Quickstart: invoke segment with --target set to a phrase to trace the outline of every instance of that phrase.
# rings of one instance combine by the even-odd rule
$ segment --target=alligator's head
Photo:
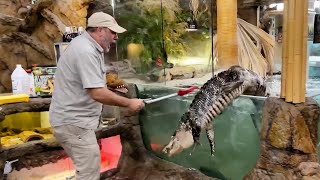
[[[230,67],[227,71],[225,71],[223,76],[225,76],[224,78],[226,83],[231,82],[236,82],[238,81],[243,82],[243,86],[245,87],[244,92],[243,94],[261,96],[265,96],[267,95],[266,90],[266,84],[263,78],[254,72],[250,70],[245,69],[240,66],[235,65],[235,66]]]
[[[181,128],[181,126],[180,126],[179,130],[178,130],[174,133],[176,134],[172,136],[170,141],[168,145],[167,144],[163,150],[164,154],[165,153],[170,157],[174,155],[179,153],[185,149],[186,149],[192,146],[194,143],[193,137],[191,129],[188,130],[188,128]],[[182,125],[183,126],[185,126],[184,122]]]

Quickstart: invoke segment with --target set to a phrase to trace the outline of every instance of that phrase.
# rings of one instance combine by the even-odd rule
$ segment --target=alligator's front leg
[[[207,137],[209,141],[211,149],[211,155],[214,156],[215,150],[214,134],[214,130],[212,124],[210,123],[209,122],[205,129],[206,131]]]

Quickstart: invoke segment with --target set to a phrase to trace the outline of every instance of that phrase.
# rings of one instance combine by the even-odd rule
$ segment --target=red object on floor
[[[101,147],[100,151],[101,155],[101,170],[99,171],[103,172],[106,171],[110,169],[116,168],[121,154],[122,148],[122,146],[120,141],[120,137],[119,135],[117,136],[110,137],[108,138],[100,139],[101,143],[100,145]],[[68,158],[64,160],[64,163],[67,168],[68,167],[69,170],[73,170],[74,168],[72,161],[70,158]]]
[[[74,176],[75,172],[75,167],[74,169],[73,163],[70,157],[64,158],[66,159],[61,159],[54,163],[49,163],[40,167],[36,167],[29,169],[24,168],[18,171],[14,170],[13,172],[8,175],[8,179],[64,179],[69,178]],[[109,138],[101,139],[100,144],[101,150],[100,148],[101,156],[101,171],[99,172],[104,172],[110,169],[116,168],[122,151],[122,146],[120,140],[120,136],[115,136]]]
[[[121,154],[122,148],[122,146],[120,140],[120,136],[118,135],[119,136],[108,137],[110,138],[101,139],[101,170],[102,172],[110,169],[116,168]]]

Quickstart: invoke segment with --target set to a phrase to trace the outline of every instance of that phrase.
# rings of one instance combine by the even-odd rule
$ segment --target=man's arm
[[[125,97],[120,96],[113,92],[107,89],[107,88],[102,87],[100,88],[92,88],[88,89],[88,93],[90,94],[91,98],[103,104],[110,105],[125,107],[127,107],[131,110],[136,112],[137,111],[141,110],[144,106],[144,104],[143,100],[137,99],[129,99]]]

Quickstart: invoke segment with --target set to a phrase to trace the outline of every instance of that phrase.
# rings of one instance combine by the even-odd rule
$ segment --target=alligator
[[[163,150],[169,157],[179,153],[184,150],[194,145],[193,151],[197,144],[200,144],[200,135],[202,129],[206,130],[206,134],[210,144],[211,150],[211,155],[214,156],[215,149],[214,138],[214,131],[211,122],[215,118],[236,98],[243,94],[261,96],[267,96],[266,89],[266,84],[263,78],[251,70],[248,70],[236,65],[237,66],[232,66],[228,69],[217,74],[207,81],[200,89],[194,98],[187,111],[182,116],[178,127],[171,138],[170,142],[165,147]]]

